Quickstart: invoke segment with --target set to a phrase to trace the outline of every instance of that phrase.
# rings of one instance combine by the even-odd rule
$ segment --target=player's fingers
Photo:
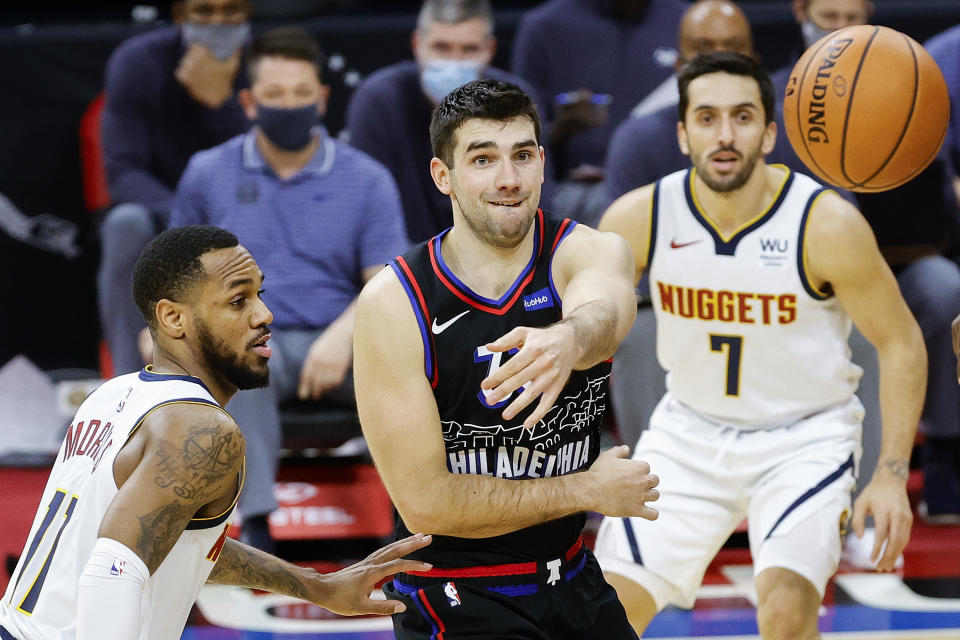
[[[897,559],[903,551],[909,540],[912,521],[911,515],[906,517],[894,517],[891,523],[890,532],[886,547],[882,558],[877,568],[884,571],[890,571],[895,569]]]
[[[639,517],[649,520],[656,520],[659,516],[659,512],[657,509],[644,505],[638,511],[636,515]]]
[[[853,515],[851,519],[851,525],[854,532],[858,539],[863,537],[865,529],[865,523],[867,512],[867,508],[861,500],[857,500],[854,504]]]
[[[630,447],[626,445],[618,445],[600,453],[601,456],[612,456],[616,458],[624,459],[630,457]],[[647,473],[649,470],[648,466]]]
[[[523,391],[502,411],[502,416],[505,420],[509,420],[513,418],[524,408],[542,394],[541,386],[543,386],[534,380],[523,386]]]
[[[562,384],[554,383],[543,392],[540,396],[540,401],[534,410],[524,421],[523,426],[527,428],[533,428],[550,410],[553,406],[562,389]]]
[[[882,512],[878,513],[874,512],[875,536],[873,547],[870,556],[871,563],[876,563],[881,554],[882,547],[889,537],[889,527],[890,523],[887,514]]]
[[[517,347],[522,347],[529,330],[527,327],[516,327],[494,341],[486,344],[485,346],[489,351],[502,352]]]
[[[373,552],[366,558],[365,562],[384,562],[405,556],[412,552],[429,545],[432,540],[432,536],[428,534],[418,533],[393,542]],[[419,570],[429,570],[429,566],[428,569],[416,569]]]
[[[390,615],[405,611],[405,605],[401,602],[397,600],[375,600],[371,598],[367,598],[366,600],[362,600],[357,604],[355,612],[351,615]]]
[[[428,571],[433,568],[431,564],[418,561],[400,558],[385,562],[369,567],[367,575],[372,579],[372,583],[374,584],[387,577],[399,573],[422,572]]]
[[[535,370],[525,373],[526,368],[535,362],[536,354],[528,350],[521,349],[516,355],[481,381],[481,388],[488,392],[494,392],[496,396],[495,402],[504,398],[536,375]],[[526,376],[520,381],[514,380],[509,384],[504,384],[522,373]]]
[[[526,366],[517,370],[512,376],[507,373],[500,374],[506,376],[495,386],[489,389],[484,389],[488,404],[495,404],[510,397],[516,389],[521,389],[525,392],[532,387],[536,387],[535,391],[539,391],[548,381],[537,384],[537,380],[544,374],[545,364],[536,362],[531,362]]]

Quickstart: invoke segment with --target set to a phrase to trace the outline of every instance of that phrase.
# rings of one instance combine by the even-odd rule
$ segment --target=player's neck
[[[210,374],[207,369],[196,362],[191,358],[175,354],[157,345],[154,354],[153,363],[151,368],[153,372],[163,374],[186,375],[200,379],[221,407],[226,405],[230,398],[235,394],[236,390],[232,385],[227,384]]]
[[[532,254],[535,229],[535,224],[531,226],[526,236],[515,248],[503,249],[492,246],[479,237],[464,224],[455,226],[443,239],[441,250],[444,262],[463,283],[476,293],[487,298],[498,299],[508,290],[529,262]]]
[[[695,179],[693,187],[697,201],[708,219],[714,223],[723,235],[730,235],[743,225],[754,219],[771,205],[784,179],[784,170],[780,167],[772,167],[760,161],[756,166],[750,177],[744,185],[738,189],[726,192],[718,192],[709,188],[698,175]]]

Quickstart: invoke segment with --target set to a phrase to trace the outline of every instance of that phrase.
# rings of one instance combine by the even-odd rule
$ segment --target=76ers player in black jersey
[[[355,334],[355,377],[360,417],[371,452],[398,511],[398,535],[421,530],[433,534],[433,544],[414,555],[434,565],[430,571],[399,574],[384,590],[409,605],[393,619],[398,638],[508,637],[513,638],[634,638],[623,609],[580,536],[585,510],[655,519],[657,512],[644,504],[658,496],[648,464],[627,460],[626,446],[600,453],[598,443],[612,355],[635,317],[632,262],[624,239],[563,220],[553,220],[537,208],[544,169],[538,117],[529,97],[512,85],[484,79],[467,84],[448,95],[435,110],[431,125],[432,175],[439,190],[451,198],[454,226],[395,260],[369,283],[359,298]]]

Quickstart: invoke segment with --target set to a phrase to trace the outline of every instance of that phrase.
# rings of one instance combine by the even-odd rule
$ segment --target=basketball
[[[823,181],[847,190],[859,192],[878,192],[891,189],[911,180],[931,163],[944,141],[950,112],[950,102],[945,81],[937,64],[921,45],[903,33],[883,26],[857,25],[838,30],[821,39],[804,53],[793,68],[787,84],[783,106],[783,116],[789,142],[804,164]]]

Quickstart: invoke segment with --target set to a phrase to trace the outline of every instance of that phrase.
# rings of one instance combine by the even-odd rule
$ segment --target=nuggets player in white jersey
[[[172,640],[179,638],[197,593],[206,581],[257,588],[306,599],[343,614],[395,613],[403,603],[368,599],[377,581],[397,571],[431,567],[400,557],[429,543],[429,536],[412,536],[378,551],[357,565],[327,576],[286,562],[226,537],[229,521],[243,484],[245,444],[239,428],[223,408],[235,391],[267,384],[271,314],[258,295],[264,278],[253,258],[229,232],[213,227],[183,227],[162,233],[146,247],[134,270],[134,295],[151,331],[155,347],[153,364],[141,371],[109,380],[86,399],[70,425],[45,490],[19,562],[0,605],[0,637],[4,640]]]
[[[595,550],[609,582],[615,586],[635,628],[642,633],[655,613],[670,603],[690,608],[709,562],[741,521],[747,517],[758,599],[758,626],[763,638],[817,639],[817,610],[841,554],[841,531],[848,522],[859,455],[862,407],[854,394],[861,371],[850,362],[846,341],[853,322],[878,350],[884,439],[876,472],[852,506],[853,530],[862,536],[865,516],[873,514],[877,535],[872,554],[879,570],[890,570],[909,539],[912,516],[905,489],[909,459],[925,390],[926,356],[920,330],[911,315],[863,217],[849,203],[807,177],[763,162],[776,140],[773,87],[757,61],[731,52],[696,57],[680,74],[678,142],[694,166],[624,195],[607,210],[599,228],[623,234],[633,247],[637,280],[648,269],[657,323],[657,356],[667,372],[667,389],[634,451],[661,479],[658,521],[608,517],[602,523]]]

